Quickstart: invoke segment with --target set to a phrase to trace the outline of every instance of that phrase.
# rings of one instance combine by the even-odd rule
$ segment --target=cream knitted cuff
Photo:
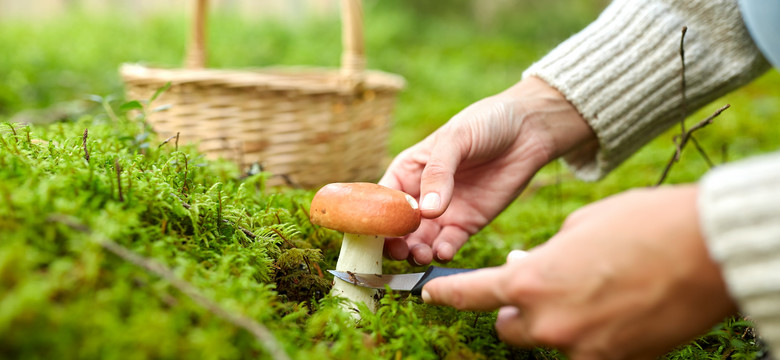
[[[777,355],[780,350],[780,152],[716,168],[706,175],[700,183],[698,199],[701,225],[712,256],[720,264],[730,291],[742,310],[756,322],[760,334]]]
[[[604,176],[641,147],[681,118],[681,64],[679,50],[682,27],[689,27],[685,39],[687,98],[687,109],[690,113],[766,71],[770,67],[751,40],[742,22],[735,0],[688,0],[684,1],[616,0],[589,26],[564,42],[524,72],[523,77],[538,76],[559,90],[579,111],[596,133],[600,143],[600,149],[595,158],[585,162],[569,164],[581,179],[595,180]]]

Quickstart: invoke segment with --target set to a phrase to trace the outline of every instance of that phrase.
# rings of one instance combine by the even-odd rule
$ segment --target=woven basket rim
[[[126,63],[121,65],[120,72],[123,79],[128,85],[144,83],[158,83],[162,85],[169,82],[174,85],[183,84],[201,84],[218,85],[232,87],[266,87],[276,89],[297,89],[304,88],[309,92],[323,92],[344,91],[346,87],[353,87],[355,83],[350,83],[342,73],[340,69],[308,66],[277,66],[258,68],[236,69],[195,69],[152,67],[135,63]],[[405,79],[399,75],[376,70],[366,70],[362,73],[363,79],[362,89],[371,90],[399,91],[405,87]]]

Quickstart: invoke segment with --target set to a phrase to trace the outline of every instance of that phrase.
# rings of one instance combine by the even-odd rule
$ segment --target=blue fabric
[[[780,69],[780,0],[739,0],[739,6],[745,23],[750,33],[756,44],[770,63],[772,63],[776,68]]]

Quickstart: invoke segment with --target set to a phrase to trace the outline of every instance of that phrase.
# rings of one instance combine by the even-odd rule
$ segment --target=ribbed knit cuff
[[[681,119],[681,62],[679,52],[682,26],[688,27],[685,41],[687,112],[691,113],[715,99],[755,78],[770,67],[751,40],[742,22],[735,0],[693,0],[681,1],[615,0],[592,24],[560,45],[528,69],[523,75],[540,77],[565,95],[592,127],[600,142],[600,150],[594,159],[570,165],[581,179],[590,180],[601,178],[653,138]]]
[[[717,168],[707,174],[700,183],[699,194],[699,209],[701,225],[712,256],[721,266],[730,292],[742,310],[756,322],[761,336],[773,350],[774,354],[780,354],[780,152]]]

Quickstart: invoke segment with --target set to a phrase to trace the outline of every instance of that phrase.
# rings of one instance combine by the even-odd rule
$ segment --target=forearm
[[[768,65],[753,43],[743,24],[735,0],[648,1],[644,0],[616,0],[591,25],[560,45],[524,73],[524,77],[539,77],[557,89],[572,103],[594,131],[598,139],[598,152],[588,148],[580,152],[592,155],[566,159],[580,178],[593,181],[605,175],[645,144],[681,118],[681,64],[679,53],[682,26],[688,26],[685,42],[686,66],[686,109],[689,114],[717,98],[753,79],[768,69]]]

